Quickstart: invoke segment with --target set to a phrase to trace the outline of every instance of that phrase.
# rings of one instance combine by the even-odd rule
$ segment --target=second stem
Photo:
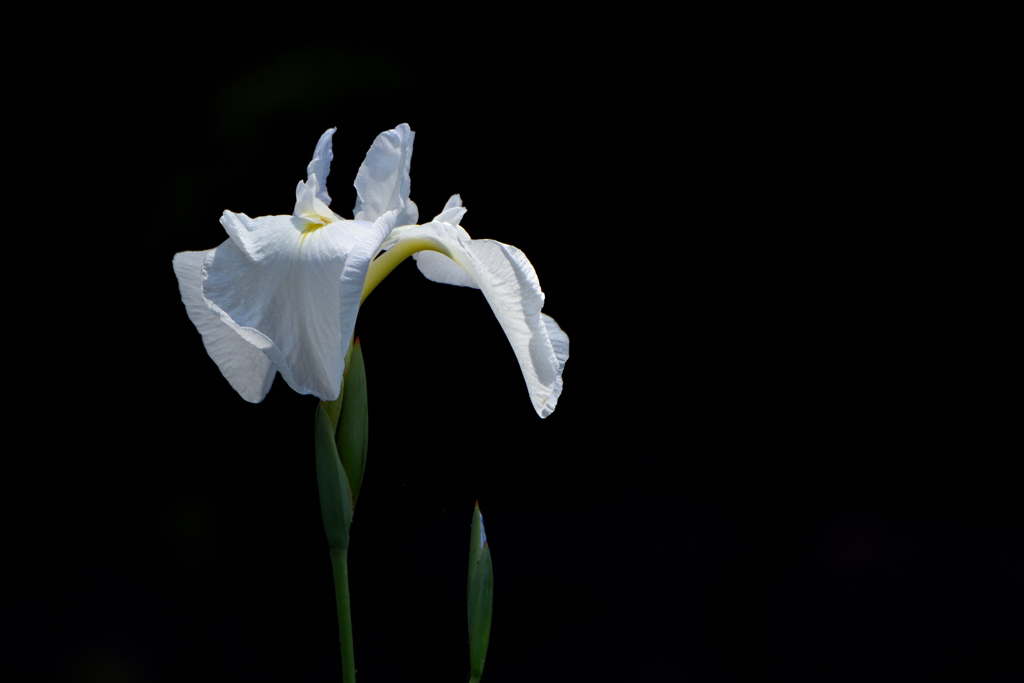
[[[355,683],[354,647],[353,642],[350,599],[348,582],[347,553],[340,551],[331,550],[331,556],[334,578],[341,650],[344,683]]]

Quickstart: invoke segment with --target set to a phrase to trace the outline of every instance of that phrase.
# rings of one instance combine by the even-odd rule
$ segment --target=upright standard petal
[[[271,388],[276,371],[268,357],[258,348],[247,341],[209,309],[202,295],[202,265],[205,258],[215,250],[196,252],[182,252],[175,255],[173,265],[178,281],[182,299],[189,317],[201,334],[205,348],[231,386],[248,402],[257,403],[262,401]]]
[[[354,184],[357,191],[357,199],[354,210],[354,219],[374,222],[388,211],[399,209],[396,225],[415,224],[418,220],[418,208],[409,198],[411,184],[410,169],[414,135],[407,124],[401,124],[394,129],[383,132],[375,139],[358,171]]]
[[[307,180],[311,181],[315,176],[317,187],[314,192],[318,199],[328,206],[331,202],[326,186],[326,182],[330,169],[330,165],[333,159],[332,142],[332,136],[336,131],[336,127],[327,130],[321,137],[316,146],[313,157],[307,167]]]
[[[514,247],[490,240],[469,240],[463,237],[464,232],[449,223],[436,221],[404,231],[395,246],[405,240],[418,239],[430,244],[441,251],[468,274],[481,290],[506,334],[520,364],[536,412],[543,418],[554,412],[562,386],[561,376],[568,357],[568,337],[550,317],[541,313],[544,299],[535,270],[522,252]]]
[[[244,339],[262,350],[292,388],[298,393],[315,395],[322,400],[334,400],[338,397],[344,366],[344,352],[349,338],[342,339],[341,280],[350,253],[362,249],[375,249],[378,244],[374,225],[358,221],[339,221],[321,225],[295,216],[275,216],[252,219],[245,215],[225,212],[223,223],[232,238],[205,257],[203,264],[203,295],[210,310]]]

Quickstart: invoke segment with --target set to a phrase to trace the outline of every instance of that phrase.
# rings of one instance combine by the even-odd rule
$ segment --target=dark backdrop
[[[76,680],[340,680],[330,565],[319,514],[312,449],[314,398],[294,394],[279,378],[263,404],[246,404],[221,377],[184,312],[170,263],[174,252],[212,248],[226,238],[217,220],[224,209],[258,215],[287,213],[319,134],[337,125],[330,185],[335,211],[350,216],[355,172],[375,134],[406,121],[416,132],[411,195],[427,220],[461,192],[469,234],[515,244],[536,266],[551,314],[572,339],[564,392],[552,417],[536,417],[508,342],[479,292],[431,283],[406,262],[367,299],[357,326],[368,368],[371,434],[368,469],[352,536],[351,565],[357,664],[361,681],[464,680],[467,669],[464,592],[470,514],[477,499],[484,511],[496,572],[495,617],[486,681],[898,679],[988,666],[1008,648],[1020,610],[1021,528],[1012,515],[1017,478],[1005,437],[1020,408],[1000,398],[1001,370],[988,345],[1001,335],[978,282],[961,274],[986,253],[957,215],[948,171],[977,144],[959,117],[987,86],[959,67],[962,47],[923,28],[866,31],[851,17],[804,25],[805,17],[664,18],[611,12],[571,18],[509,12],[492,19],[436,16],[429,26],[407,17],[289,19],[285,28],[236,22],[215,31],[203,16],[183,32],[142,21],[134,32],[78,32],[60,64],[61,107],[39,154],[54,161],[76,212],[59,258],[76,269],[53,290],[67,304],[51,363],[64,370],[47,393],[43,456],[33,461],[41,490],[16,529],[30,540],[27,589],[15,592],[34,673]]]

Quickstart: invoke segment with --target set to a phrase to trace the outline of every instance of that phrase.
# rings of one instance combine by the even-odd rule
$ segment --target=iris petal
[[[385,213],[395,209],[399,210],[396,225],[415,224],[418,220],[418,208],[409,198],[411,183],[409,176],[414,135],[407,124],[402,124],[393,129],[382,133],[375,139],[358,171],[354,184],[357,191],[357,199],[354,210],[355,219],[373,222]]]
[[[562,386],[562,373],[568,357],[568,337],[550,317],[541,313],[544,297],[535,270],[522,252],[515,247],[491,240],[466,240],[455,225],[437,221],[405,230],[399,240],[425,238],[434,242],[459,266],[468,274],[481,290],[502,327],[518,359],[535,410],[542,418],[550,415],[555,408]]]
[[[315,176],[317,185],[315,192],[316,197],[326,205],[330,206],[331,200],[326,189],[326,182],[330,169],[330,165],[333,159],[332,136],[336,131],[336,127],[328,130],[322,135],[316,146],[313,157],[307,167],[307,175],[309,180]]]
[[[225,227],[232,226],[231,239],[206,256],[203,266],[203,294],[211,311],[246,340],[263,350],[292,389],[301,394],[313,394],[324,400],[335,400],[339,393],[348,338],[342,336],[342,288],[340,284],[350,254],[376,250],[382,228],[361,221],[338,221],[310,230],[310,222],[289,215],[254,219],[225,212]]]
[[[202,265],[205,258],[215,250],[194,252],[182,252],[175,255],[173,265],[178,281],[182,299],[190,319],[201,334],[205,348],[231,386],[248,402],[260,403],[271,388],[276,371],[268,357],[257,347],[247,341],[209,309],[202,295]]]
[[[400,210],[394,209],[381,216],[366,230],[361,231],[359,240],[349,253],[340,278],[339,297],[339,309],[342,350],[343,356],[353,336],[368,268],[383,241],[393,229]]]
[[[459,194],[455,194],[450,197],[441,213],[434,218],[435,221],[446,222],[456,226],[460,226],[461,221],[467,210],[463,205]]]

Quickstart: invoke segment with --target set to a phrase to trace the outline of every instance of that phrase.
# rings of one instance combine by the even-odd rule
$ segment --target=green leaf
[[[478,503],[474,511],[471,533],[470,548],[470,559],[468,583],[468,617],[471,681],[479,681],[483,672],[491,629],[493,598],[493,573],[491,556]]]
[[[347,362],[342,394],[338,400],[342,400],[336,435],[336,447],[352,488],[352,501],[353,509],[357,502],[365,469],[368,443],[368,419],[367,386],[365,368],[360,342],[358,336],[350,347],[352,352]]]
[[[329,546],[332,551],[346,552],[349,544],[349,531],[352,515],[352,494],[348,478],[342,465],[335,444],[334,432],[329,423],[329,417],[322,403],[318,403],[315,424],[315,448],[317,479],[322,515]]]

